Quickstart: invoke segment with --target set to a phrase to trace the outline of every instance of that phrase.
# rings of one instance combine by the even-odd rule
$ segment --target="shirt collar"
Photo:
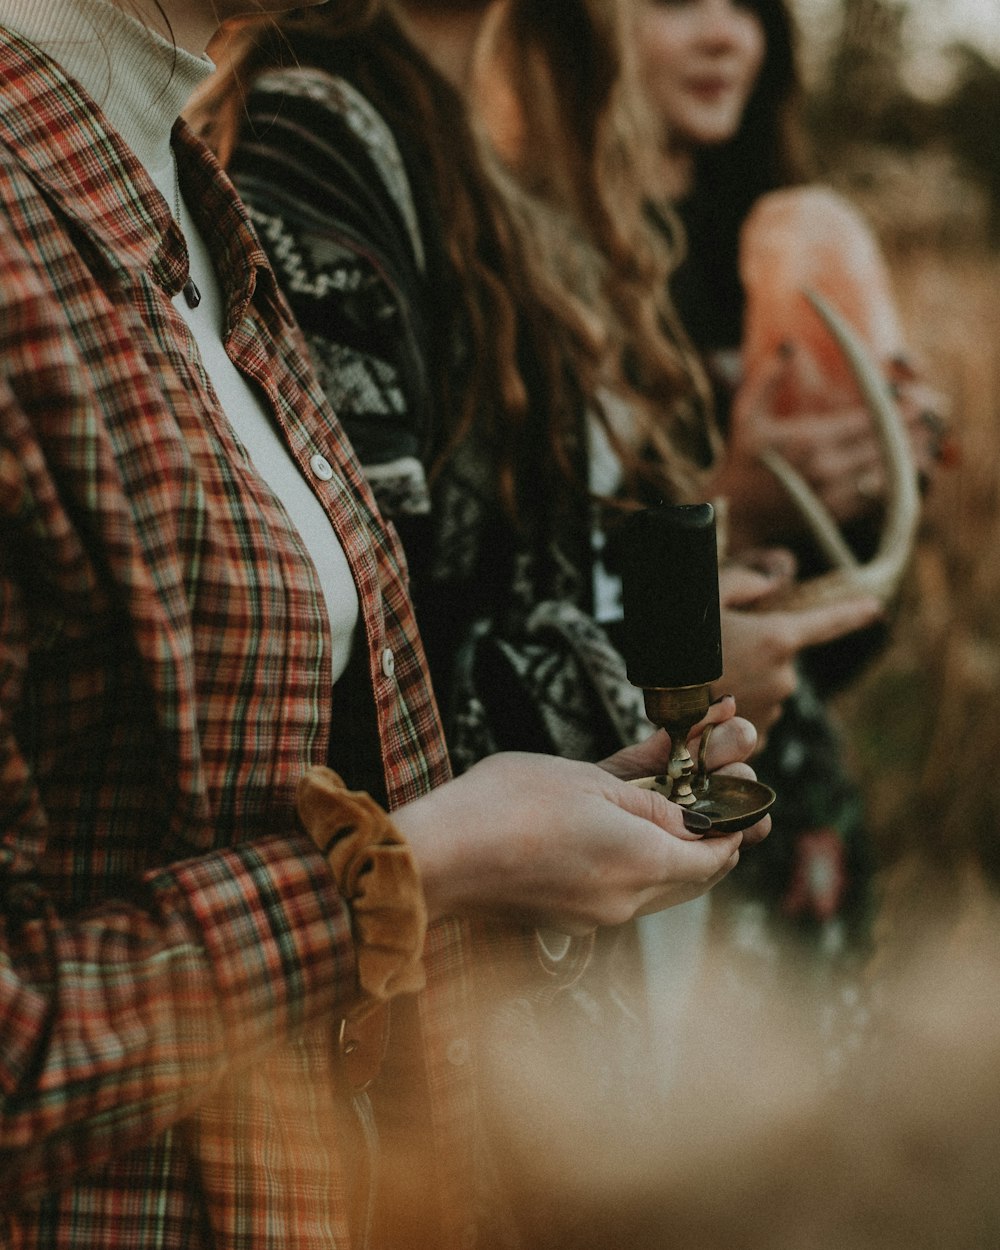
[[[84,90],[64,73],[61,67],[20,36],[0,27],[0,145],[5,145],[65,216],[77,222],[98,247],[119,263],[147,270],[170,295],[177,294],[188,277],[187,246],[168,206],[142,164]],[[287,320],[287,310],[277,294],[274,276],[244,209],[220,166],[183,121],[176,121],[167,137],[174,146],[188,204],[216,260],[227,301],[227,332],[239,320],[263,278],[263,290]]]
[[[183,120],[175,126],[173,142],[182,181],[189,190],[187,200],[199,228],[213,255],[227,302],[224,335],[228,335],[241,320],[251,302],[268,304],[285,324],[292,324],[294,319],[279,289],[276,277],[247,212],[228,177],[214,157]]]

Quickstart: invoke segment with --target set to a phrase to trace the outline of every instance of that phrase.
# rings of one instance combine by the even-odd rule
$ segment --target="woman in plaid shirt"
[[[0,1108],[2,1243],[35,1247],[352,1247],[381,1239],[372,1175],[374,1124],[405,1125],[435,1164],[435,1185],[414,1214],[406,1245],[508,1244],[479,1144],[465,1010],[470,946],[498,913],[576,933],[701,894],[735,864],[740,834],[703,842],[686,831],[675,806],[616,778],[660,769],[666,754],[659,739],[598,767],[526,755],[495,755],[452,782],[395,537],[380,519],[338,422],[317,388],[296,328],[242,207],[213,159],[177,117],[189,93],[212,69],[203,51],[220,18],[238,15],[250,1],[0,0]],[[745,758],[753,734],[727,701],[715,708],[714,764]],[[393,997],[393,1034],[371,1096],[363,1092],[386,1048],[386,1002]],[[383,1177],[382,1191],[406,1191],[402,1165]]]

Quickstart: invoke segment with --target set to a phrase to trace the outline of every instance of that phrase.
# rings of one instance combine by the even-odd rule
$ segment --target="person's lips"
[[[700,99],[709,102],[715,102],[729,95],[732,90],[731,81],[727,78],[713,75],[689,79],[687,83],[687,88],[690,93]]]

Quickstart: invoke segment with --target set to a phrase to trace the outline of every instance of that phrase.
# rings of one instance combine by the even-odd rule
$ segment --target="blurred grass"
[[[995,885],[1000,879],[1000,604],[1000,258],[987,246],[982,203],[970,192],[966,199],[952,181],[944,198],[932,179],[921,197],[919,178],[907,196],[873,181],[845,188],[874,221],[887,254],[913,350],[930,382],[947,396],[958,463],[941,469],[928,496],[911,573],[897,606],[892,641],[883,655],[839,703],[857,773],[865,791],[878,856],[892,882],[886,904],[896,914],[944,902],[968,880],[969,865]]]

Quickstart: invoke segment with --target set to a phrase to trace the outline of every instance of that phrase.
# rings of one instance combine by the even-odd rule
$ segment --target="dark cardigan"
[[[263,75],[250,95],[246,126],[230,168],[312,351],[318,374],[354,445],[384,514],[398,529],[409,562],[411,590],[456,771],[497,749],[524,749],[596,760],[647,733],[639,694],[626,680],[623,661],[592,617],[592,511],[589,499],[554,467],[547,443],[546,399],[533,368],[530,342],[522,342],[520,364],[532,399],[516,462],[522,504],[516,523],[499,504],[494,455],[487,436],[475,426],[431,483],[427,474],[445,435],[438,417],[447,398],[439,379],[447,377],[458,395],[472,348],[460,315],[461,302],[428,182],[429,155],[388,123],[350,82],[370,81],[376,49],[362,37],[335,44],[323,69],[289,69]],[[586,481],[586,421],[581,400],[577,435],[567,452]]]

